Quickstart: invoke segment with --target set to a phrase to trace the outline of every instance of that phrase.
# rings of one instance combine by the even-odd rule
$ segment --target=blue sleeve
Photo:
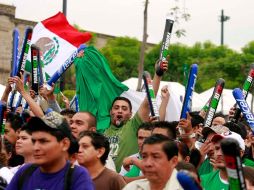
[[[75,166],[75,167],[72,178],[72,190],[94,190],[94,185],[92,180],[87,170],[84,168],[80,166]]]
[[[5,190],[18,190],[18,180],[20,176],[26,169],[27,168],[32,164],[26,164],[20,168],[16,173],[9,184],[8,185]]]

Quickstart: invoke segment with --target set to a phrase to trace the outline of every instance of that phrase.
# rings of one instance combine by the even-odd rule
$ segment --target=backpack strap
[[[65,174],[64,183],[64,190],[71,190],[72,178],[73,173],[75,168],[75,165],[73,164],[69,164],[67,171]]]
[[[23,171],[21,175],[19,176],[18,181],[18,190],[21,190],[23,186],[25,181],[29,179],[29,178],[32,174],[38,167],[36,164],[33,164],[31,165]],[[67,171],[65,174],[64,183],[64,190],[71,190],[72,179],[72,175],[74,171],[75,167],[75,165],[73,165],[69,164]]]
[[[18,182],[18,190],[21,190],[23,186],[25,181],[29,179],[29,178],[32,174],[38,167],[36,164],[33,164],[31,165],[24,170],[20,176],[19,176],[18,180],[17,184]]]

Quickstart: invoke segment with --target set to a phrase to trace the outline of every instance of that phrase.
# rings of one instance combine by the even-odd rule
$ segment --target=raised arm
[[[164,86],[161,90],[161,100],[162,98],[161,104],[159,109],[160,121],[165,121],[166,114],[166,110],[170,96],[169,89],[168,91],[168,86]]]
[[[9,79],[8,77],[8,82],[5,89],[1,98],[1,102],[2,101],[7,103],[9,94],[10,93],[12,89],[9,83]]]
[[[146,97],[141,104],[138,110],[139,117],[143,120],[141,121],[148,122],[149,120],[149,114],[150,112],[148,100]],[[162,74],[160,77],[155,71],[155,73],[153,80],[153,87],[155,94],[156,96],[160,85],[160,82],[162,78]],[[164,72],[167,71],[168,67],[168,61],[162,63],[162,67]],[[158,61],[155,65],[155,69],[156,71],[156,69],[159,64],[159,62]]]
[[[17,76],[13,76],[15,77],[10,77],[9,84],[17,83],[16,84],[16,88],[20,94],[21,94],[28,104],[30,108],[30,109],[33,113],[35,116],[40,117],[44,116],[44,114],[41,108],[40,107],[34,100],[30,95],[29,93],[25,91],[24,87],[23,80]]]

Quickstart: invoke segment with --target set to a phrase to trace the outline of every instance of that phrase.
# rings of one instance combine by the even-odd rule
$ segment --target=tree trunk
[[[147,36],[147,12],[149,0],[146,0],[145,2],[144,17],[143,34],[143,39],[141,47],[139,62],[138,71],[139,75],[138,73],[138,80],[137,91],[141,91],[142,77],[143,72],[144,68],[144,59],[146,46],[148,34]]]

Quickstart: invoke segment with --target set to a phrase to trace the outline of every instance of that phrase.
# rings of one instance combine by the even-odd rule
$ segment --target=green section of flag
[[[76,93],[78,98],[79,106],[80,111],[88,111],[95,115],[97,119],[97,131],[101,132],[108,128],[110,123],[110,117],[109,113],[113,99],[123,93],[123,91],[127,91],[128,87],[124,85],[119,81],[115,77],[112,73],[110,68],[106,59],[97,49],[92,46],[85,48],[85,56],[81,58],[77,58],[74,62],[76,71]]]

